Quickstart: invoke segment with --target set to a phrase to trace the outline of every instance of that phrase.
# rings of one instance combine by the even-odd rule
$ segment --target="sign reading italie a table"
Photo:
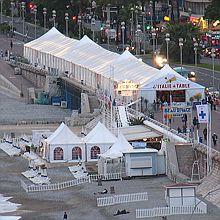
[[[168,90],[173,89],[173,90],[177,89],[186,89],[190,88],[190,84],[188,83],[173,83],[175,84],[168,83],[168,84],[166,83],[164,84],[155,84],[153,88],[157,90],[164,89],[170,89]]]
[[[158,90],[175,90],[186,89],[190,88],[190,83],[185,83],[177,82],[177,79],[175,75],[169,75],[163,79],[161,83],[155,84],[153,85],[153,89]]]

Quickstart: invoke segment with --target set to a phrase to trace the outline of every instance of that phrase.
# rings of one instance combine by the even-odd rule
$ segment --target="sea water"
[[[17,209],[20,205],[21,204],[16,204],[9,201],[7,201],[13,197],[3,197],[2,193],[1,195],[0,193],[0,220],[17,220],[21,218],[20,216],[2,216],[1,214],[5,213],[12,212],[16,211]]]

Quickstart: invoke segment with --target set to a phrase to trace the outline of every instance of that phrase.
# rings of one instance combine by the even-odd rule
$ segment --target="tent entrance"
[[[170,103],[170,93],[172,96],[172,101],[175,102],[185,102],[186,100],[186,95],[185,90],[177,90],[173,91],[156,91],[157,99],[158,101],[158,99],[162,102],[166,102]]]

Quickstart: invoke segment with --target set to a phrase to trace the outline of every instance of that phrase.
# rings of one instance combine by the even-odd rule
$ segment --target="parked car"
[[[119,44],[117,47],[117,51],[122,52],[123,50],[129,50],[131,52],[135,50],[135,48],[130,46],[131,45],[126,44],[124,45],[124,49],[123,48],[123,44]]]
[[[15,75],[21,75],[22,73],[20,68],[19,67],[15,67],[14,72]]]
[[[183,67],[176,67],[172,69],[176,70],[175,71],[184,77],[188,79],[195,78],[196,77],[196,73],[193,71],[191,71]]]
[[[203,50],[203,55],[206,57],[211,57],[211,51],[213,47],[215,50],[215,55],[218,59],[220,56],[220,45],[216,45],[218,46],[208,47],[204,49]]]

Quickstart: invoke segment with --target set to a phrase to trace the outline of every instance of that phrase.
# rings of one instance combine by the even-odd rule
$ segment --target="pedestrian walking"
[[[203,132],[204,140],[207,141],[207,128],[204,128]]]
[[[216,146],[218,138],[219,137],[215,134],[217,133],[213,133],[212,138],[214,146]]]
[[[64,212],[63,220],[67,220],[67,214],[68,213]]]
[[[195,116],[193,119],[193,125],[195,129],[195,125],[196,126],[198,130],[199,128],[199,122],[197,118]]]
[[[11,51],[13,48],[13,43],[11,39],[10,45]]]
[[[217,99],[215,97],[213,100],[213,107],[216,112]]]
[[[180,127],[177,128],[178,133],[181,133],[182,131]]]

